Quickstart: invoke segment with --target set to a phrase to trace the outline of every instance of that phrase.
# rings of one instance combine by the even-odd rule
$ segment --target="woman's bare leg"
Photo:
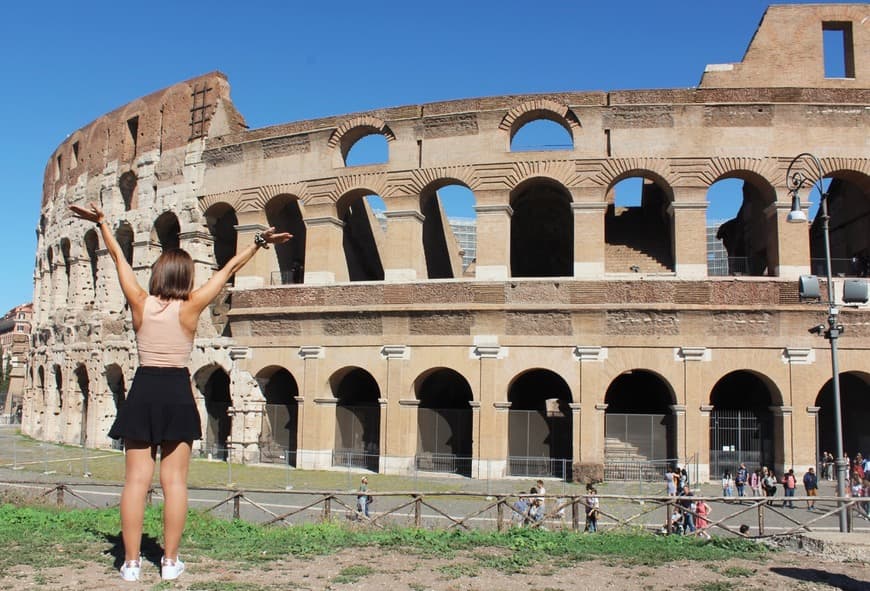
[[[121,495],[120,508],[122,536],[126,561],[139,559],[146,497],[152,481],[155,464],[155,457],[156,447],[146,442],[125,440],[125,484]]]
[[[173,560],[177,559],[179,547],[186,520],[188,504],[187,478],[191,453],[191,442],[164,442],[161,446],[160,481],[164,496],[164,557]]]

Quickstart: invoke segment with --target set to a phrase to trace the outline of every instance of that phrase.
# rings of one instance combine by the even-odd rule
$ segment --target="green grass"
[[[300,558],[333,553],[348,548],[373,547],[438,558],[452,558],[460,551],[470,552],[476,561],[466,573],[444,571],[444,575],[471,576],[474,568],[488,568],[508,573],[522,572],[533,564],[563,564],[596,558],[631,565],[657,565],[678,560],[719,561],[734,557],[757,558],[768,552],[763,546],[741,539],[713,539],[708,541],[676,536],[663,537],[637,533],[606,533],[584,536],[569,532],[550,532],[532,529],[513,529],[504,533],[484,531],[436,531],[401,528],[381,530],[360,530],[337,523],[271,527],[240,521],[229,521],[191,510],[182,544],[189,559],[208,558],[259,568],[267,567],[269,562],[286,559],[287,554]],[[47,506],[18,506],[8,503],[0,506],[0,544],[5,550],[0,556],[0,574],[17,564],[48,567],[79,561],[105,561],[105,554],[119,543],[120,521],[117,509],[62,510]],[[161,507],[150,507],[145,511],[144,534],[159,541],[161,528]],[[352,571],[339,576],[359,578],[371,573]]]

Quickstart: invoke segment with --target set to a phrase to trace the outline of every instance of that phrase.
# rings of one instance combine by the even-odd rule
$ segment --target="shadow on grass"
[[[866,591],[870,586],[870,581],[864,580],[859,580],[848,575],[828,572],[820,569],[810,568],[778,567],[772,567],[771,572],[800,581],[819,583],[823,583],[830,587],[847,591]]]
[[[163,555],[163,548],[155,537],[143,534],[141,541],[140,552],[143,559],[152,563],[159,568],[161,559]],[[104,553],[113,557],[113,565],[116,570],[120,568],[124,562],[125,558],[123,541],[119,531],[116,535],[101,533],[99,534],[112,546]]]

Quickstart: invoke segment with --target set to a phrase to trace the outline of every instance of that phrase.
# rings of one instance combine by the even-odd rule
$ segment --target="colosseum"
[[[538,475],[579,480],[619,476],[619,467],[657,470],[667,462],[695,467],[700,478],[712,478],[741,463],[803,469],[836,445],[831,346],[809,330],[827,319],[825,245],[829,243],[836,298],[848,282],[866,282],[870,244],[870,5],[860,3],[770,6],[740,63],[709,65],[695,88],[498,96],[403,106],[250,129],[232,103],[227,77],[216,71],[142,97],[80,128],[57,147],[46,167],[35,267],[34,332],[26,379],[23,432],[38,439],[105,449],[115,445],[106,434],[138,363],[132,328],[110,259],[93,226],[70,216],[68,205],[98,201],[142,283],[162,248],[181,246],[193,254],[200,283],[268,225],[295,234],[290,243],[259,252],[201,319],[190,368],[205,434],[194,450],[217,460],[281,463],[304,469],[351,467],[383,473],[448,472],[478,479]],[[870,452],[870,320],[867,305],[838,302],[843,334],[838,349],[845,450]],[[808,223],[791,223],[790,165],[827,188],[829,241],[818,215]],[[726,179],[737,183],[735,215],[707,231],[712,186]],[[554,126],[565,144],[524,150],[515,141],[527,126]],[[812,273],[822,278],[822,302],[801,299],[798,278]],[[474,214],[463,239],[446,203],[461,198]],[[613,187],[626,179],[637,180],[638,202],[621,205]],[[372,141],[384,156],[358,163],[350,157],[359,144]],[[711,265],[716,244],[726,249],[724,270]],[[804,187],[801,208],[819,201]],[[830,72],[827,57],[840,59],[842,71]]]

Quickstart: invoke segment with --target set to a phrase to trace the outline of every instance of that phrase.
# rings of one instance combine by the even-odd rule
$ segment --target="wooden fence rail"
[[[396,503],[368,517],[358,510],[355,491],[240,489],[198,487],[189,489],[191,495],[218,492],[225,497],[205,507],[204,512],[213,513],[224,507],[231,507],[232,519],[243,519],[243,507],[265,516],[264,525],[291,524],[294,517],[319,512],[318,521],[330,521],[336,518],[336,507],[347,518],[361,525],[380,528],[402,525],[418,528],[431,527],[436,520],[446,522],[445,529],[493,527],[500,532],[515,526],[583,531],[589,506],[587,495],[543,495],[546,509],[543,518],[534,521],[515,502],[522,496],[515,493],[438,492],[403,491],[367,492],[369,496],[383,500],[397,499]],[[703,500],[713,507],[717,517],[707,516],[707,528],[685,534],[697,536],[712,533],[749,538],[793,535],[811,531],[817,526],[833,530],[838,524],[837,512],[848,511],[850,530],[855,526],[870,532],[870,522],[865,505],[870,504],[870,499],[828,496],[806,497],[723,497],[698,495],[689,498],[695,502]],[[671,516],[690,514],[698,520],[697,511],[679,505],[681,497],[598,494],[599,530],[649,530],[661,533],[673,533]],[[120,496],[120,485],[108,483],[49,484],[37,481],[0,482],[2,488],[37,490],[36,497],[48,499],[53,496],[57,507],[68,506],[70,497],[89,508],[116,507],[118,503],[98,505],[86,497],[97,489],[110,489],[103,496]],[[271,494],[280,499],[297,498],[303,502],[286,512],[276,512],[268,507],[280,505],[251,498]],[[799,506],[813,500],[818,510],[812,512],[796,511],[784,507],[786,499]],[[740,523],[755,523],[755,532],[740,531]],[[160,487],[149,490],[147,501],[150,505]],[[868,522],[851,519],[856,515]]]

